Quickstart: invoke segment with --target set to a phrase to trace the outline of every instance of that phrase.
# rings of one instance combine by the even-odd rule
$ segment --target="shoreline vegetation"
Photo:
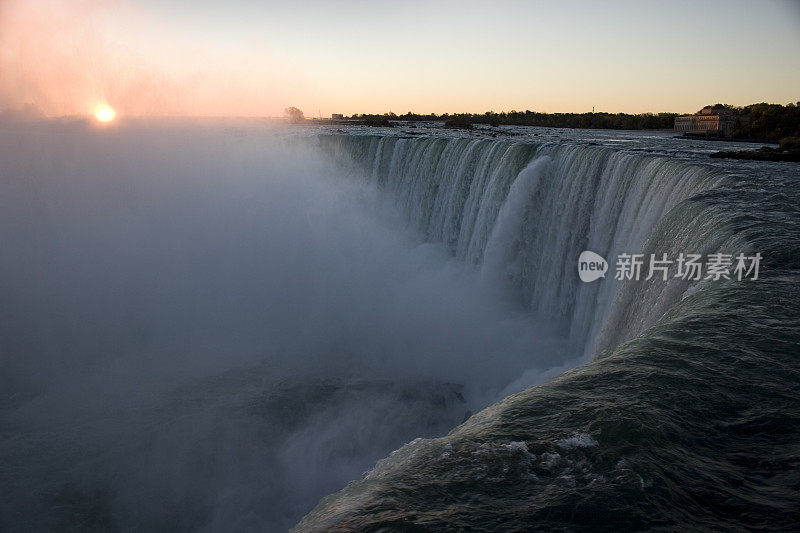
[[[399,122],[443,122],[445,128],[460,129],[472,129],[476,124],[494,127],[507,125],[512,126],[525,126],[586,129],[653,130],[672,130],[677,113],[637,114],[593,112],[594,113],[541,113],[528,110],[526,111],[495,112],[489,111],[482,114],[465,113],[449,114],[418,114],[409,112],[400,116],[392,112],[381,114],[356,114],[342,119],[344,123],[359,121],[362,125],[387,127]]]
[[[721,151],[709,155],[713,158],[724,158],[761,161],[800,162],[800,137],[786,137],[780,141],[780,148],[776,148],[764,146],[756,150],[734,151]]]
[[[669,131],[674,129],[675,119],[681,114],[668,112],[635,114],[598,112],[584,113],[542,113],[529,110],[523,111],[498,112],[488,111],[481,114],[466,113],[448,114],[419,114],[410,112],[400,115],[390,112],[382,114],[354,114],[348,117],[340,115],[330,119],[312,119],[316,122],[338,125],[358,125],[374,127],[390,127],[417,122],[440,122],[447,129],[471,130],[477,125],[493,128],[500,126],[524,126],[556,128],[630,130],[654,130]],[[740,107],[724,104],[711,105],[715,113],[747,117],[735,126],[729,137],[721,137],[684,134],[685,138],[762,143],[781,143],[780,148],[762,147],[757,150],[741,151],[721,151],[710,155],[716,158],[731,158],[767,161],[800,161],[800,148],[797,143],[800,138],[800,101],[786,105],[761,103]],[[297,107],[286,108],[286,115],[290,122],[301,123],[309,121]]]
[[[675,118],[683,115],[669,112],[636,114],[599,112],[579,113],[543,113],[531,111],[498,112],[488,111],[482,114],[465,113],[449,114],[418,114],[410,112],[400,115],[390,112],[382,114],[356,114],[341,119],[342,123],[357,121],[363,125],[388,127],[398,122],[443,122],[446,127],[458,129],[470,129],[475,125],[487,125],[493,127],[504,125],[561,128],[637,130],[673,130]],[[766,141],[776,142],[787,137],[800,137],[800,102],[785,105],[761,103],[740,107],[724,104],[709,106],[718,111],[729,115],[747,116],[748,120],[737,126],[731,133],[730,139]]]

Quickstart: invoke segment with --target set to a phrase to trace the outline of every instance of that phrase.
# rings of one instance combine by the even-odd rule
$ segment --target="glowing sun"
[[[96,107],[95,111],[95,115],[96,119],[100,122],[110,122],[115,118],[116,114],[114,110],[109,106],[105,104],[101,104]]]

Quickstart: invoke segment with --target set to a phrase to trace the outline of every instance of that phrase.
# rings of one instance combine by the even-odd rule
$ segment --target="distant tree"
[[[285,115],[286,115],[290,122],[297,123],[304,121],[304,115],[303,111],[296,107],[287,107],[284,111]]]
[[[473,127],[470,114],[464,114],[460,115],[454,116],[452,118],[448,118],[444,123],[444,128],[455,129],[473,129]]]
[[[363,121],[362,124],[367,126],[378,127],[391,127],[392,125],[389,119],[389,114],[383,115],[361,115],[360,118]]]
[[[749,116],[749,120],[743,124],[739,124],[732,130],[732,136],[736,138],[744,138],[776,140],[786,137],[795,137],[800,136],[800,106],[784,106],[777,104],[758,103],[743,107],[744,112]]]

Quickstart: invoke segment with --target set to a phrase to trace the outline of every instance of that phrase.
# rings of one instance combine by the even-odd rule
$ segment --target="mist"
[[[298,63],[275,49],[267,40],[273,29],[268,27],[258,35],[232,39],[224,32],[210,31],[219,26],[212,24],[204,30],[186,24],[187,14],[178,12],[165,20],[142,3],[126,0],[2,0],[0,6],[0,121],[6,115],[26,118],[92,115],[99,104],[110,104],[120,116],[281,116],[284,107],[309,99],[309,82]]]
[[[58,529],[84,524],[100,528],[281,530],[290,526],[322,496],[357,478],[379,458],[415,437],[441,435],[493,400],[528,368],[558,366],[561,346],[514,303],[507,288],[455,260],[440,244],[423,242],[385,194],[314,154],[314,138],[243,121],[205,122],[131,121],[112,128],[49,122],[0,127],[0,203],[2,319],[0,323],[2,438],[3,529],[15,529],[25,522]]]

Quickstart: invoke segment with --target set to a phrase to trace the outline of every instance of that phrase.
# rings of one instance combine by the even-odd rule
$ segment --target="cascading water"
[[[659,515],[665,528],[685,526],[684,515],[707,513],[718,523],[743,514],[753,524],[790,525],[793,475],[781,466],[796,463],[797,405],[796,319],[800,237],[796,172],[776,164],[753,180],[750,169],[729,163],[708,165],[664,134],[654,141],[632,134],[627,150],[595,144],[596,133],[558,134],[513,141],[427,129],[424,136],[328,135],[266,128],[259,122],[132,122],[102,132],[71,123],[0,127],[0,469],[0,530],[286,530],[319,501],[416,436],[345,491],[326,498],[298,527],[299,531],[421,527],[519,529],[539,519],[544,529],[567,529],[572,522],[597,530],[593,517],[613,513],[617,524],[634,528]],[[758,282],[614,281],[613,260],[619,253],[708,253],[763,252],[766,269]],[[612,263],[605,279],[583,284],[576,273],[579,253],[591,249]]]
[[[578,255],[588,249],[610,259],[621,253],[640,253],[660,224],[679,224],[689,205],[678,205],[723,181],[719,171],[666,158],[621,152],[594,146],[520,143],[468,138],[341,136],[320,136],[320,145],[338,161],[356,164],[356,170],[389,192],[402,206],[410,222],[430,240],[444,242],[456,257],[479,268],[484,276],[510,282],[522,305],[540,319],[554,322],[578,352],[591,356],[605,320],[618,320],[608,314],[621,285],[613,279],[613,270],[603,283],[581,284],[576,273]],[[676,280],[657,291],[650,290],[648,299],[639,301],[631,313],[644,317],[635,327],[606,333],[602,346],[607,347],[635,336],[661,315],[646,309],[665,310],[679,299],[690,284]],[[675,252],[674,248],[662,246],[665,252]]]
[[[554,318],[584,357],[600,356],[578,368],[492,404],[441,439],[416,439],[377,464],[363,479],[326,498],[295,527],[297,531],[359,531],[383,529],[457,530],[478,527],[488,531],[625,529],[778,530],[794,527],[798,521],[796,436],[800,428],[798,337],[800,271],[800,177],[791,165],[721,169],[697,164],[697,158],[653,155],[569,143],[541,145],[468,139],[422,139],[329,137],[321,140],[328,152],[351,159],[404,204],[409,217],[431,239],[442,239],[454,254],[481,269],[484,275],[509,280],[518,290],[523,304],[537,316]],[[686,281],[680,278],[580,283],[574,266],[581,250],[593,250],[610,260],[622,252],[674,257],[681,253],[763,253],[766,257],[759,280]],[[541,380],[548,373],[532,372],[507,389],[509,393]]]

